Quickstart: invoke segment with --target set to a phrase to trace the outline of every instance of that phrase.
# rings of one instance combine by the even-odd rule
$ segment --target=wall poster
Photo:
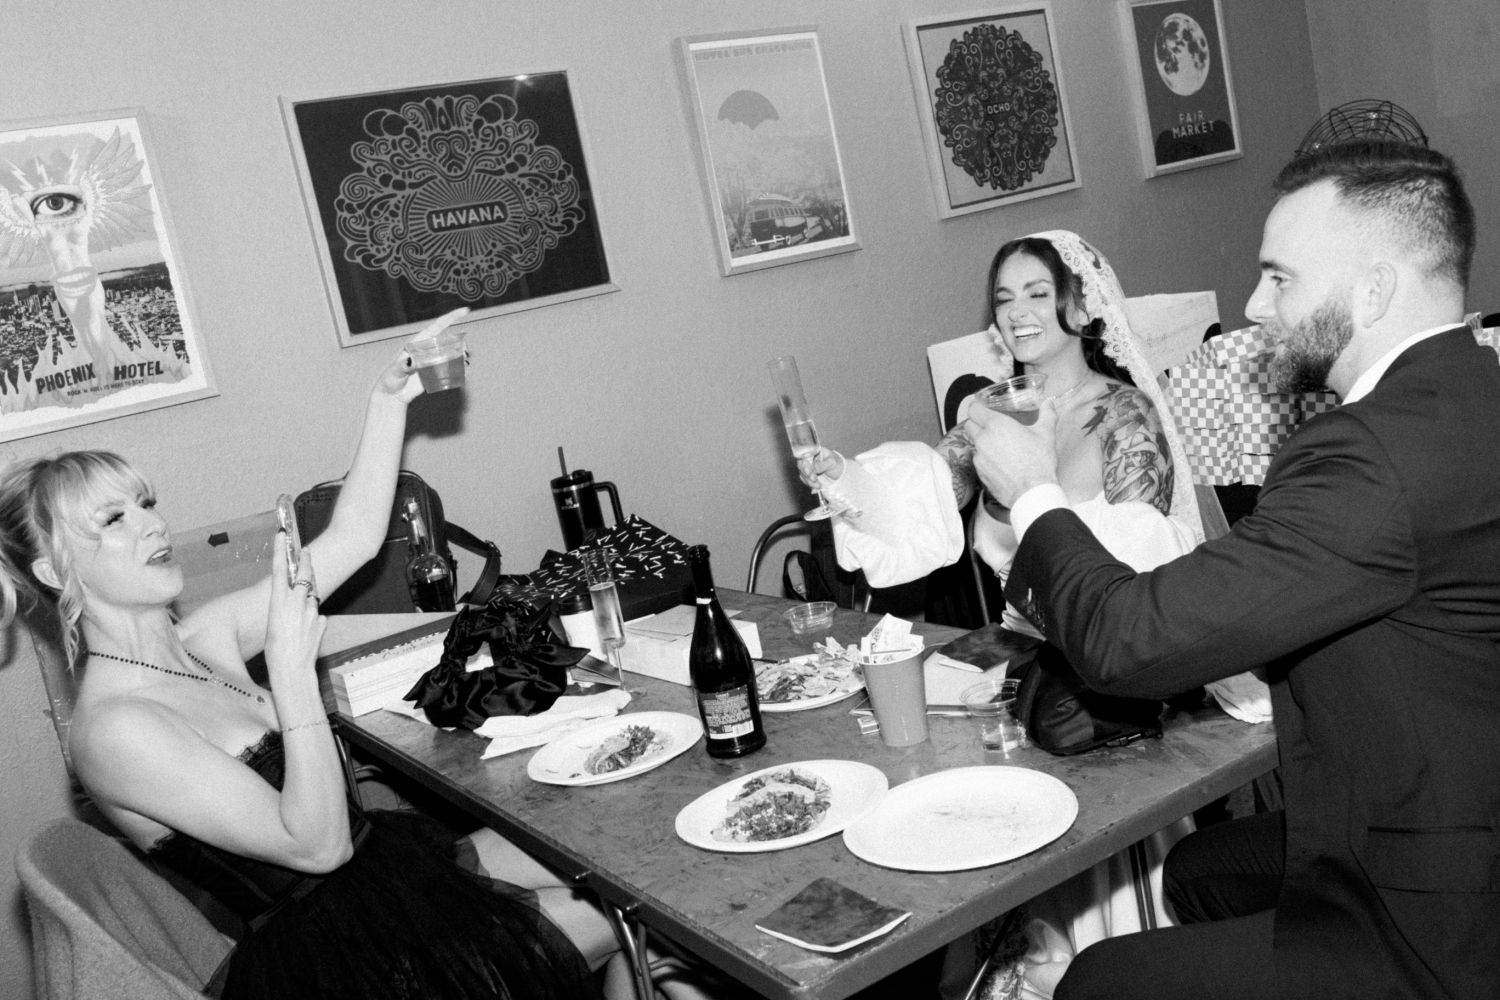
[[[431,320],[461,305],[472,308],[468,321],[613,291],[595,194],[587,168],[584,138],[565,71],[553,71],[468,82],[307,100],[283,99],[283,111],[340,340],[343,347],[411,334]]]
[[[858,249],[816,31],[809,28],[790,28],[759,33],[694,37],[679,40],[689,102],[693,110],[722,275],[729,275]]]
[[[911,21],[907,26],[906,47],[939,214],[947,218],[1081,187],[1049,4],[1042,2],[988,10],[965,15],[930,17]]]
[[[1130,75],[1142,158],[1147,177],[1239,158],[1243,153],[1219,0],[1121,0],[1119,7]]]
[[[202,345],[191,315],[137,110],[0,129],[0,441],[8,441],[215,395]]]

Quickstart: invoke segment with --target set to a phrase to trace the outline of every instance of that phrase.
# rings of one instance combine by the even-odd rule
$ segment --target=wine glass
[[[798,459],[809,458],[816,455],[821,447],[803,390],[795,357],[788,354],[771,360],[769,367],[778,398],[785,428],[793,455]],[[820,486],[813,486],[820,502],[818,507],[808,511],[803,515],[806,520],[822,520],[845,511],[845,505],[831,505],[824,496]]]

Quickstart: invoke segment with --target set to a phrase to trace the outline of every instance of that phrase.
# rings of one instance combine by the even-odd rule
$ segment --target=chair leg
[[[974,525],[978,510],[977,505],[975,511],[971,515],[966,526],[966,549],[974,579],[979,607],[982,619],[981,625],[988,625],[992,620],[989,610],[981,568],[982,561],[974,550]],[[982,495],[978,503],[983,503]]]
[[[623,909],[604,899],[604,909],[620,945],[630,962],[634,976],[637,1000],[655,1000],[655,989],[652,982],[647,944],[648,931],[645,924],[636,919],[637,906],[632,905]]]
[[[999,932],[979,966],[964,996],[964,1000],[974,1000],[982,984],[992,965],[995,954],[1013,930],[1016,921],[1022,911],[1020,906],[1009,912],[1002,924]]]
[[[1150,880],[1150,869],[1144,840],[1131,845],[1128,851],[1142,930],[1156,929],[1157,925],[1153,892]]]
[[[350,751],[345,739],[342,735],[335,730],[334,736],[335,742],[344,771],[347,786],[356,804],[360,809],[364,809],[364,804],[358,783]]]

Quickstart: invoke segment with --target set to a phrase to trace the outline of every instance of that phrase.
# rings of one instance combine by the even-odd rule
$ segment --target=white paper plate
[[[860,673],[846,659],[847,671],[832,667],[825,667],[825,673],[837,676],[838,688],[826,694],[787,702],[774,702],[760,701],[761,713],[788,713],[815,709],[847,699],[865,688],[865,684]],[[818,659],[818,653],[790,658],[790,663],[812,663]]]
[[[538,782],[568,786],[596,785],[625,779],[660,766],[695,745],[702,735],[702,727],[698,718],[681,713],[650,711],[620,715],[591,724],[559,737],[541,748],[528,763],[528,775]],[[662,746],[649,752],[628,767],[601,775],[590,774],[585,767],[589,755],[606,740],[633,725],[649,725],[663,740]]]
[[[756,853],[786,849],[834,835],[878,805],[889,787],[884,772],[868,764],[843,760],[812,760],[779,765],[761,770],[726,783],[707,792],[682,809],[676,817],[676,833],[686,842],[706,850],[728,853]],[[772,841],[746,842],[726,842],[713,839],[711,832],[727,815],[729,800],[749,781],[759,776],[791,768],[812,772],[830,785],[830,808],[819,823],[803,834]]]
[[[1079,809],[1075,795],[1063,782],[1042,772],[1017,767],[979,766],[953,769],[915,779],[890,791],[877,808],[845,829],[844,842],[853,854],[871,863],[901,870],[938,872],[980,868],[1015,859],[1043,847],[1070,829]]]

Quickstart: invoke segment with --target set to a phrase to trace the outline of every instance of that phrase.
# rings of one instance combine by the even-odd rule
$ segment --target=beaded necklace
[[[207,672],[208,676],[168,669],[148,662],[96,651],[90,651],[90,655],[148,668],[166,674],[187,678],[206,683],[216,683],[247,698],[252,698],[257,704],[265,704],[264,696],[250,692],[217,676],[209,666],[189,651],[188,658]]]

